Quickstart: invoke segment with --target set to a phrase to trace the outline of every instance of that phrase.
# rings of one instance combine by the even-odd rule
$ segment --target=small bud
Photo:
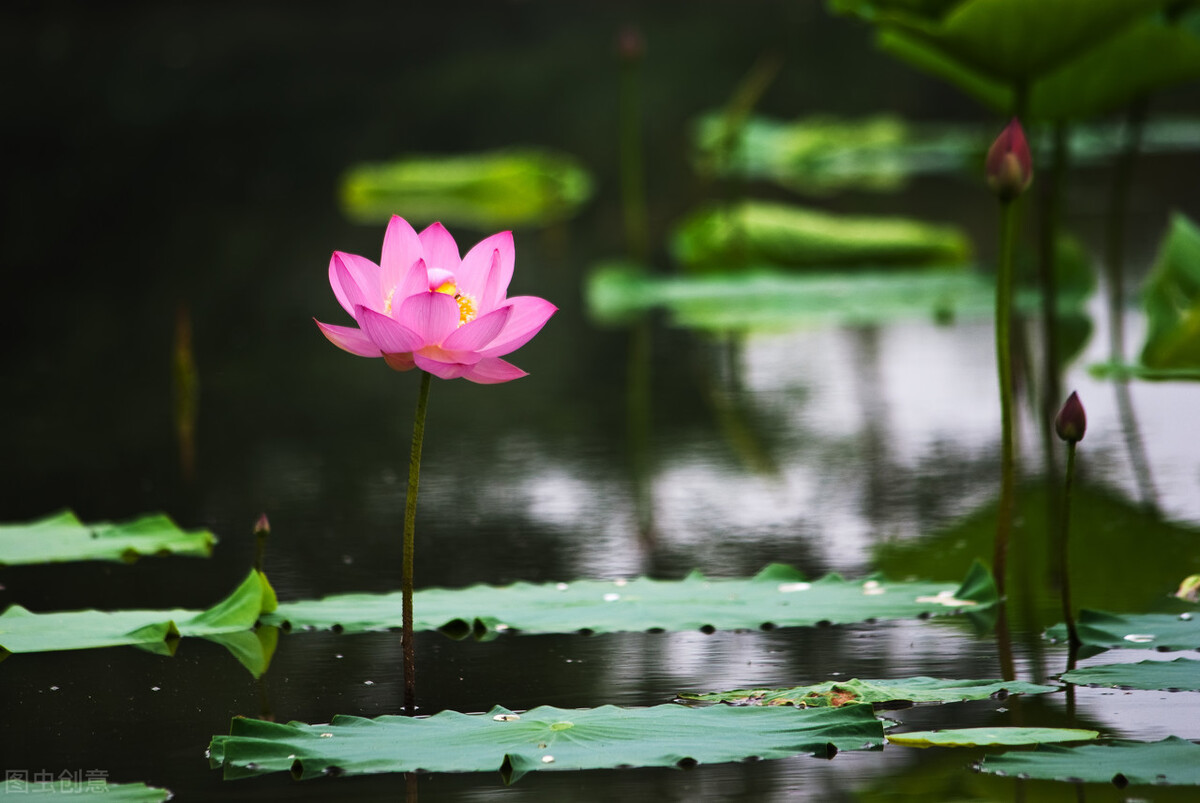
[[[253,534],[257,536],[268,536],[270,533],[270,524],[267,515],[263,512],[255,523],[253,529]]]
[[[1086,415],[1083,406],[1078,397],[1077,393],[1073,391],[1067,399],[1055,420],[1055,430],[1060,439],[1071,443],[1075,443],[1083,439],[1086,429]]]
[[[1014,117],[1008,125],[1000,134],[989,149],[986,160],[986,173],[989,186],[1003,202],[1010,202],[1020,195],[1030,185],[1033,174],[1032,159],[1024,132],[1018,120]]]
[[[619,31],[616,42],[616,48],[618,56],[624,62],[638,62],[644,57],[646,46],[644,38],[640,29],[633,25],[627,25]]]

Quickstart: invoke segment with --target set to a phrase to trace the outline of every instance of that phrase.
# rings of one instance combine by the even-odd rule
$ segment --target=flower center
[[[475,319],[477,314],[477,302],[475,298],[468,294],[458,292],[454,279],[449,279],[434,289],[434,291],[452,296],[458,305],[460,315],[458,325],[460,326]]]
[[[397,287],[393,287],[387,294],[385,298],[384,311],[383,309],[384,314],[390,315],[392,311],[393,297]]]

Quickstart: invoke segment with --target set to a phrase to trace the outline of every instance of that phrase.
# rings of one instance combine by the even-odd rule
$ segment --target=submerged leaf
[[[1058,691],[1061,687],[1017,681],[987,680],[954,680],[925,677],[893,680],[867,680],[829,681],[818,684],[781,689],[740,690],[699,694],[681,694],[680,699],[707,702],[722,702],[734,705],[765,706],[793,705],[799,707],[838,707],[851,703],[939,703],[1005,697],[1011,694],[1036,694]]]
[[[1179,690],[1200,691],[1200,661],[1180,657],[1172,661],[1142,661],[1135,664],[1112,664],[1092,666],[1068,671],[1061,676],[1063,680],[1075,684],[1146,690]]]
[[[949,747],[972,747],[998,745],[1033,745],[1051,742],[1067,742],[1092,740],[1099,737],[1099,732],[1092,730],[1028,727],[997,727],[993,728],[972,728],[929,731],[918,731],[887,735],[890,744],[924,748],[932,746]]]
[[[190,636],[212,637],[223,642],[231,634],[250,630],[261,615],[275,608],[275,595],[265,575],[252,569],[245,580],[225,599],[205,611],[177,609],[167,610],[132,610],[109,612],[90,610],[52,613],[33,613],[18,605],[10,606],[0,617],[0,650],[3,654],[39,652],[131,645],[162,653],[172,653],[179,637]],[[240,660],[242,654],[253,654],[256,665],[265,663],[260,659],[267,645],[246,652],[249,645],[238,642],[230,648]]]
[[[1116,740],[1106,744],[1065,747],[1050,745],[1038,748],[1031,752],[1011,752],[998,756],[986,756],[978,768],[983,772],[1033,778],[1077,782],[1109,782],[1121,788],[1131,784],[1175,785],[1200,785],[1200,746],[1175,736],[1171,736],[1161,741],[1150,743]]]
[[[781,267],[910,265],[908,266],[957,265],[965,261],[972,250],[968,238],[959,228],[906,218],[840,216],[794,206],[752,201],[725,208],[710,208],[694,214],[681,224],[673,237],[672,248],[675,258],[692,271],[726,271],[750,268]]]
[[[302,779],[337,773],[354,774],[415,771],[446,772],[501,771],[508,783],[533,770],[570,770],[622,767],[689,766],[696,763],[721,763],[753,757],[768,759],[807,753],[827,757],[840,750],[872,749],[883,744],[883,728],[868,706],[806,711],[718,707],[697,709],[676,705],[662,705],[648,708],[562,709],[544,706],[516,715],[500,706],[485,714],[464,714],[447,710],[427,718],[387,716],[372,719],[338,715],[328,725],[280,724],[240,718],[232,721],[230,736],[215,736],[210,746],[210,765],[223,768],[227,779],[285,770]]]
[[[343,180],[342,195],[346,214],[360,222],[387,221],[394,213],[410,220],[492,228],[519,225],[545,225],[572,216],[592,193],[591,175],[573,158],[562,154],[535,150],[517,150],[452,156],[411,156],[388,163],[356,165]]]
[[[961,586],[946,583],[894,582],[873,578],[849,582],[834,574],[808,583],[792,568],[775,563],[749,579],[710,579],[695,571],[680,582],[644,579],[537,584],[519,583],[505,587],[478,585],[459,590],[429,589],[415,592],[413,600],[416,630],[441,630],[454,636],[514,630],[525,633],[622,632],[656,629],[672,630],[727,629],[850,623],[871,619],[898,619],[986,608],[997,600],[987,571],[977,563]],[[387,594],[345,594],[317,600],[282,603],[274,613],[262,618],[263,623],[283,626],[340,627],[351,633],[401,627],[401,593]]]
[[[103,560],[132,562],[144,555],[177,555],[209,557],[217,540],[213,534],[204,530],[187,532],[180,530],[170,518],[162,514],[150,514],[125,523],[115,524],[105,522],[84,524],[69,510],[26,523],[0,525],[0,566],[85,560]]]

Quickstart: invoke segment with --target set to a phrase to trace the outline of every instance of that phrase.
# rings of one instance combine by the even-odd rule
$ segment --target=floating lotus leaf
[[[1083,654],[1095,654],[1103,650],[1117,648],[1184,650],[1200,649],[1200,611],[1169,614],[1122,615],[1083,609],[1077,620],[1077,633],[1083,645]],[[1057,641],[1066,641],[1066,628],[1060,624],[1047,629],[1047,635]]]
[[[342,182],[342,199],[347,214],[358,222],[385,222],[395,213],[415,223],[437,221],[486,229],[520,225],[545,225],[572,216],[591,195],[591,177],[573,157],[545,151],[521,150],[450,156],[411,156],[388,163],[358,165],[350,170]]]
[[[672,248],[676,260],[693,271],[724,271],[770,267],[859,266],[906,265],[911,266],[960,265],[970,256],[971,246],[965,232],[954,226],[933,224],[914,219],[894,217],[859,217],[836,215],[795,206],[749,200],[733,206],[703,209],[687,218],[673,235]]]
[[[932,746],[947,747],[972,747],[1002,745],[1010,746],[1043,744],[1049,742],[1064,742],[1092,740],[1099,737],[1099,732],[1092,730],[1028,727],[997,727],[993,728],[972,728],[929,731],[918,731],[888,735],[889,744],[923,748]]]
[[[1041,746],[1030,752],[1020,751],[985,757],[978,767],[983,772],[1013,776],[1073,782],[1110,782],[1120,788],[1131,784],[1160,785],[1200,785],[1200,746],[1173,735],[1161,741],[1151,743],[1117,740],[1104,744],[1065,747],[1054,745]]]
[[[263,670],[273,645],[249,632],[263,613],[273,610],[276,603],[274,592],[265,575],[252,569],[245,580],[226,598],[207,610],[134,610],[107,612],[92,610],[51,613],[33,613],[18,605],[10,606],[0,617],[0,649],[5,657],[9,654],[131,645],[166,654],[172,653],[179,638],[185,636],[209,637],[230,645],[231,651],[240,658],[244,655],[252,659],[251,671],[261,664]],[[230,638],[234,634],[243,632],[260,645],[255,648],[244,639]]]
[[[585,288],[590,315],[603,322],[622,322],[659,306],[668,310],[675,325],[709,331],[759,331],[806,325],[860,325],[918,318],[943,320],[988,318],[994,311],[994,286],[987,278],[968,271],[955,269],[838,273],[827,271],[800,274],[766,270],[692,276],[651,276],[627,264],[610,264],[593,271]]]
[[[166,554],[209,557],[217,540],[213,534],[204,530],[186,532],[178,528],[170,518],[162,514],[151,514],[121,524],[101,523],[84,524],[70,510],[26,523],[0,525],[0,566],[11,565],[88,560],[103,560],[132,562],[141,556]]]
[[[338,715],[328,725],[280,724],[244,718],[234,719],[228,736],[215,736],[209,748],[211,766],[223,768],[226,779],[283,771],[302,779],[337,773],[352,774],[419,771],[436,772],[500,771],[508,783],[533,770],[571,770],[622,767],[678,766],[735,761],[752,757],[768,759],[804,754],[830,756],[837,751],[876,748],[883,744],[883,728],[868,706],[849,706],[838,709],[735,708],[727,707],[691,708],[674,704],[644,708],[563,709],[544,706],[519,714],[497,706],[484,715],[444,711],[427,718],[388,716],[371,719]]]
[[[55,780],[51,782],[36,782],[10,778],[0,785],[0,796],[12,796],[23,800],[30,799],[43,803],[75,803],[80,800],[100,799],[107,803],[161,803],[174,797],[169,790],[148,786],[143,783],[111,783],[102,778],[90,782],[85,779],[78,782],[71,780]],[[9,769],[8,774],[21,771]],[[93,795],[104,795],[94,799]]]
[[[1077,684],[1131,689],[1154,690],[1179,690],[1200,691],[1200,661],[1181,657],[1171,661],[1143,661],[1133,664],[1113,664],[1092,666],[1066,672],[1061,676],[1063,680]]]
[[[1036,694],[1059,691],[1061,687],[1017,681],[987,680],[954,680],[924,677],[893,680],[866,680],[828,681],[818,684],[781,689],[740,690],[699,694],[681,694],[680,699],[707,702],[719,702],[743,706],[769,706],[792,705],[799,707],[837,707],[853,703],[869,703],[876,704],[902,702],[919,703],[940,703],[1006,697],[1011,694]]]
[[[695,571],[680,582],[644,579],[537,584],[519,583],[504,587],[478,585],[458,590],[426,588],[413,594],[414,629],[440,630],[454,636],[512,630],[525,633],[612,632],[663,630],[729,629],[849,623],[872,619],[897,619],[984,609],[997,600],[989,573],[977,563],[962,584],[918,582],[892,582],[879,578],[849,581],[834,574],[809,582],[792,567],[774,563],[749,579],[711,579]],[[261,620],[266,624],[295,627],[340,628],[353,633],[401,627],[401,593],[336,595],[319,600],[284,603]]]

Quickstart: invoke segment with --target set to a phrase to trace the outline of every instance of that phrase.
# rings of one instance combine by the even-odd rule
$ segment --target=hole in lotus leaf
[[[647,633],[656,634],[660,634],[666,632],[664,628],[660,627],[652,627],[646,630]]]
[[[705,624],[699,628],[700,632],[701,632],[707,635],[710,635],[716,632],[716,628],[710,624]]]
[[[338,777],[344,772],[339,766],[333,765],[329,765],[322,770],[322,774],[329,777]]]
[[[815,623],[815,627],[826,628],[832,626],[832,622],[826,618]]]
[[[1112,777],[1112,782],[1115,787],[1119,789],[1123,789],[1129,785],[1129,781],[1125,775],[1121,773],[1117,773]]]
[[[777,628],[774,622],[764,622],[760,625],[760,629],[764,631],[771,631]]]
[[[344,632],[344,628],[340,623],[336,623],[330,628],[332,632],[336,634],[340,634]]]
[[[991,699],[1002,700],[1006,699],[1009,695],[1008,689],[1001,688],[991,695],[990,694]]]
[[[472,636],[478,640],[482,640],[488,631],[487,625],[483,621],[478,618],[473,620],[472,629]]]
[[[823,757],[827,759],[831,760],[838,754],[838,749],[835,744],[831,742],[826,744],[826,752]]]
[[[303,775],[303,766],[301,761],[298,759],[291,764],[290,773],[294,780],[300,780]]]
[[[588,636],[594,635],[594,630],[590,628],[582,628],[576,631],[579,635]]]
[[[699,762],[695,759],[690,757],[683,757],[676,764],[677,767],[681,769],[691,769],[698,765]]]

